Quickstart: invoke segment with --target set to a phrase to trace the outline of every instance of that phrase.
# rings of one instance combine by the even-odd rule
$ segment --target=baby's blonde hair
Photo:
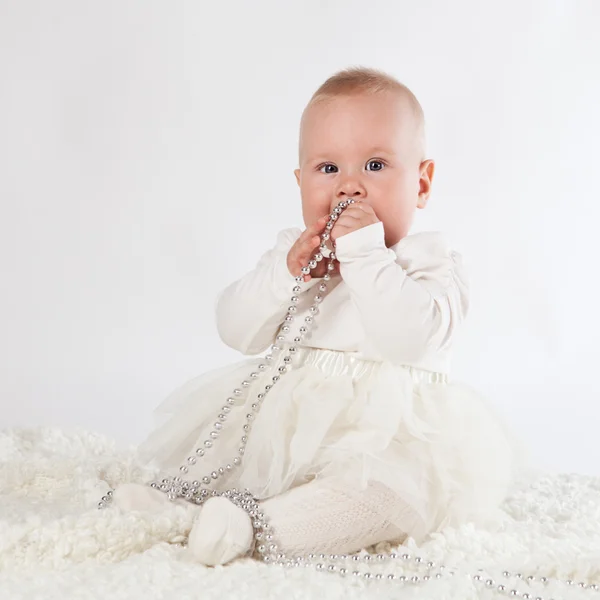
[[[306,114],[311,106],[342,96],[350,96],[364,94],[375,94],[389,92],[396,93],[406,101],[414,116],[416,127],[416,147],[423,161],[425,157],[425,123],[424,112],[420,103],[412,91],[394,77],[378,69],[366,67],[350,67],[339,71],[330,77],[314,92],[302,114],[300,125],[299,148],[299,155],[301,151],[301,133]]]

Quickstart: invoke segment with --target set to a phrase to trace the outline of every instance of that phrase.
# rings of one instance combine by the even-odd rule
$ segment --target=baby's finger
[[[324,215],[314,222],[309,229],[314,232],[319,233],[321,233],[325,227],[326,224],[329,218],[329,215]]]
[[[319,236],[315,236],[308,239],[303,246],[302,252],[300,256],[300,261],[303,266],[307,266],[310,261],[313,260],[319,249],[321,241]],[[310,274],[305,276],[305,281],[309,281],[311,278]]]
[[[302,245],[299,251],[298,257],[303,266],[306,266],[307,262],[312,259],[316,249],[319,245],[321,239],[317,236],[311,237],[313,238],[308,238]]]
[[[309,226],[306,230],[302,232],[296,243],[297,247],[295,251],[296,255],[296,258],[302,266],[306,266],[308,262],[312,259],[316,249],[320,246],[320,235],[323,231],[329,217],[328,215],[324,215],[319,219]],[[304,275],[304,281],[309,281],[312,277],[309,275]]]
[[[303,246],[303,250],[309,252],[317,248],[320,244],[320,235],[323,231],[326,223],[327,215],[318,220],[312,225],[306,229],[305,233],[306,235]]]
[[[304,238],[305,239],[311,238],[316,235],[320,235],[324,229],[328,219],[328,215],[325,215],[316,221],[312,224],[304,231],[300,237],[300,239]]]

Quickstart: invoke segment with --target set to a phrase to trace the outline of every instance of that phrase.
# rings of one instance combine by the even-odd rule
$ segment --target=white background
[[[444,229],[465,257],[472,277],[472,312],[456,347],[454,375],[487,393],[516,429],[530,441],[535,459],[548,469],[600,474],[597,424],[600,418],[599,209],[600,4],[593,1],[401,1],[191,2],[54,0],[50,2],[0,1],[0,428],[50,425],[68,428],[77,425],[113,436],[121,443],[137,443],[150,431],[152,411],[172,390],[203,371],[243,358],[219,340],[212,311],[218,290],[253,267],[281,228],[302,225],[299,190],[295,182],[298,124],[302,109],[318,85],[338,69],[359,64],[391,72],[415,92],[426,112],[430,156],[438,162],[429,208],[419,212],[414,230]]]

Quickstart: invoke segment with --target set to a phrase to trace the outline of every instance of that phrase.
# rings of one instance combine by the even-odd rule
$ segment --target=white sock
[[[188,539],[188,550],[196,561],[209,566],[224,564],[247,553],[251,548],[253,540],[253,527],[249,515],[242,509],[225,497],[212,497],[205,502],[196,518]]]

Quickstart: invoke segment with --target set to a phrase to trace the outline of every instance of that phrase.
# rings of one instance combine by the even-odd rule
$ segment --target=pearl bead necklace
[[[192,482],[184,480],[179,476],[163,478],[160,483],[153,481],[150,486],[165,493],[171,501],[182,498],[200,507],[211,496],[224,496],[245,511],[251,517],[254,533],[254,543],[249,555],[258,552],[263,562],[291,568],[313,568],[318,571],[375,582],[384,581],[407,585],[416,585],[434,579],[465,574],[460,570],[438,565],[419,556],[413,557],[408,553],[334,555],[318,554],[289,557],[279,549],[275,541],[275,535],[256,498],[247,490],[239,491],[235,488],[222,492],[205,488],[240,466],[253,422],[270,390],[289,369],[298,345],[309,331],[331,277],[329,272],[334,271],[335,243],[332,239],[333,252],[329,256],[328,271],[324,276],[304,324],[299,330],[271,381],[257,397],[247,414],[236,456],[217,469]],[[258,366],[258,371],[265,373],[275,358],[279,358],[297,308],[303,278],[323,260],[331,230],[339,216],[355,199],[349,198],[340,202],[332,212],[321,236],[320,252],[316,253],[295,279],[291,304],[269,352]],[[516,589],[520,582],[545,587],[552,583],[561,583],[570,588],[598,591],[599,585],[544,577],[524,576],[520,573],[501,572],[503,578],[500,583],[480,569],[470,577],[473,581],[489,589],[494,588],[498,593],[526,600],[555,600]],[[179,469],[182,475],[188,474],[188,465],[194,465],[213,448],[233,407],[237,406],[245,391],[262,373],[253,371],[226,400],[217,416],[208,438],[195,451]],[[371,566],[401,562],[416,569],[421,569],[425,574],[412,574],[409,567],[404,574],[373,572]],[[109,490],[98,504],[98,509],[104,509],[112,503],[113,490]]]

